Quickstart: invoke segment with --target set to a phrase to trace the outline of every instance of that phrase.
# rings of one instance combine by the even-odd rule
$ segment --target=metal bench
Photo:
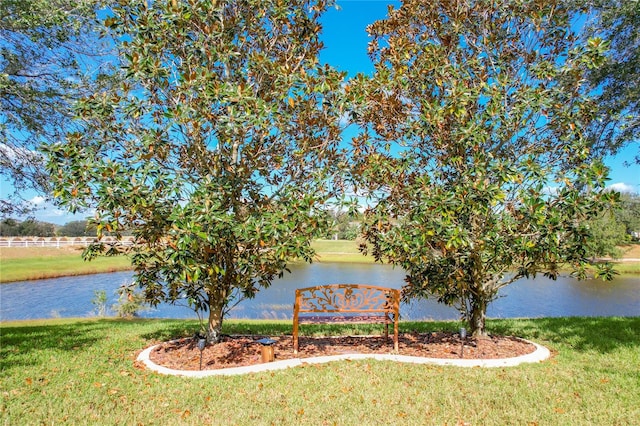
[[[385,338],[388,338],[388,331],[389,325],[393,320],[394,328],[394,350],[398,352],[398,328],[400,297],[400,290],[378,286],[354,284],[331,284],[298,289],[296,291],[293,315],[293,337],[294,353],[298,353],[298,333],[300,324],[319,323],[385,323]]]

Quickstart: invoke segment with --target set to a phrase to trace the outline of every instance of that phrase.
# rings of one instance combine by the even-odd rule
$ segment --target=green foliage
[[[137,282],[144,290],[146,300],[153,304],[187,298],[197,312],[209,310],[209,338],[216,340],[226,306],[236,297],[250,297],[287,270],[289,259],[312,260],[311,240],[327,230],[327,206],[341,183],[333,180],[341,163],[338,147],[343,106],[340,98],[343,75],[318,63],[320,16],[328,2],[304,0],[286,2],[254,0],[242,2],[168,2],[122,1],[104,22],[116,40],[123,65],[122,83],[116,88],[94,93],[78,104],[76,111],[83,127],[49,150],[49,169],[55,178],[55,194],[68,209],[93,207],[98,236],[132,231],[137,244],[131,249]],[[99,252],[114,253],[128,248],[98,244],[87,252],[89,259]]]
[[[585,39],[596,36],[607,40],[609,48],[606,54],[606,60],[603,66],[590,70],[588,77],[590,84],[597,92],[598,120],[594,121],[589,129],[589,135],[598,151],[605,153],[614,153],[629,143],[637,145],[640,137],[640,87],[637,82],[640,81],[640,36],[640,2],[625,0],[570,0],[569,4],[575,4],[577,9],[582,11],[590,17],[582,34]],[[635,163],[640,163],[640,148],[635,157]]]
[[[107,312],[107,295],[105,290],[94,290],[94,297],[91,301],[95,308],[96,315],[100,317],[105,317]]]
[[[626,234],[635,235],[636,241],[640,236],[640,196],[637,194],[622,193],[621,196],[621,201],[618,208],[613,212],[616,222],[624,225]]]
[[[68,222],[62,226],[57,230],[57,234],[61,236],[74,237],[95,236],[96,232],[96,227],[88,224],[86,220],[82,220],[80,221],[76,221]]]
[[[118,291],[119,296],[117,303],[112,306],[112,308],[116,313],[118,317],[125,318],[130,318],[137,317],[140,311],[147,309],[144,296],[141,292],[137,291],[131,286],[126,285],[119,288]]]
[[[0,201],[0,214],[24,213],[30,207],[23,202],[20,195],[23,190],[34,189],[43,195],[48,195],[49,184],[42,156],[38,151],[39,145],[58,141],[73,125],[71,121],[73,101],[89,91],[92,86],[104,84],[107,65],[99,56],[109,54],[105,44],[99,41],[95,32],[95,12],[102,2],[98,0],[0,0],[0,133],[0,178],[11,183],[16,193]]]
[[[596,108],[585,82],[586,71],[602,63],[603,42],[596,38],[583,45],[571,31],[571,16],[560,1],[497,1],[425,2],[406,1],[386,19],[368,27],[373,38],[369,50],[376,69],[372,78],[356,77],[349,91],[361,105],[354,115],[363,130],[352,142],[356,158],[353,170],[356,189],[369,195],[369,208],[365,213],[363,250],[406,270],[405,298],[436,296],[442,302],[457,306],[475,335],[485,333],[485,312],[499,289],[519,279],[541,273],[556,278],[563,263],[570,265],[581,278],[586,274],[588,242],[592,237],[588,222],[617,201],[619,194],[604,191],[607,170],[602,163],[591,159],[585,129],[595,117]],[[597,274],[608,278],[612,271],[605,264]]]
[[[86,220],[69,222],[61,226],[58,226],[52,223],[44,222],[33,219],[29,219],[22,221],[8,217],[0,221],[0,236],[19,236],[42,237],[52,237],[57,235],[67,237],[95,236],[96,232],[95,226],[89,225]]]
[[[360,229],[359,219],[358,215],[354,215],[341,211],[336,211],[332,213],[333,219],[333,225],[329,231],[324,237],[328,239],[348,240],[353,241],[358,237]]]
[[[611,212],[603,212],[601,215],[591,220],[589,224],[593,238],[588,242],[588,254],[594,257],[603,257],[607,256],[617,259],[622,255],[622,250],[618,247],[628,242],[629,237],[626,233],[624,224],[617,222],[614,216]]]
[[[7,218],[0,221],[0,236],[11,237],[20,236],[43,237],[51,237],[56,235],[55,225],[51,223],[42,222],[32,219],[28,219],[24,221],[19,221],[11,218]]]

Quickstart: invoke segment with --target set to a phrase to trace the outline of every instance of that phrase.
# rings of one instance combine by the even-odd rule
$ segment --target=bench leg
[[[398,317],[394,318],[394,349],[397,354],[399,351],[398,326],[398,322],[397,318]]]
[[[298,328],[299,328],[297,316],[294,316],[293,323],[293,348],[294,354],[298,354]]]

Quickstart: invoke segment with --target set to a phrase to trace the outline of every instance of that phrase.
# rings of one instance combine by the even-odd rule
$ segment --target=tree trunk
[[[214,300],[210,299],[209,304],[209,314],[207,336],[207,343],[215,343],[219,342],[221,336],[221,332],[223,317],[224,299],[220,300]]]
[[[482,337],[486,336],[485,321],[486,323],[486,312],[488,304],[488,301],[481,296],[473,295],[471,302],[471,309],[469,321],[469,325],[472,337]]]

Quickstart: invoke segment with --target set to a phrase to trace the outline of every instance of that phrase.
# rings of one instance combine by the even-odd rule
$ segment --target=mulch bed
[[[399,354],[404,355],[435,358],[494,359],[515,357],[535,352],[535,346],[514,337],[492,336],[481,339],[466,338],[462,358],[461,353],[462,342],[457,333],[432,332],[434,333],[403,333],[399,335]],[[269,337],[277,342],[273,344],[276,360],[332,355],[364,353],[389,354],[393,353],[393,343],[391,338],[387,339],[381,336],[306,337],[301,335],[299,343],[299,353],[294,355],[292,337],[288,336]],[[202,353],[202,370],[208,370],[245,366],[261,363],[261,345],[256,342],[265,336],[224,336],[219,343],[206,346]],[[197,347],[197,342],[192,338],[183,338],[161,344],[151,352],[150,358],[154,363],[169,368],[180,370],[200,370],[200,352]]]

